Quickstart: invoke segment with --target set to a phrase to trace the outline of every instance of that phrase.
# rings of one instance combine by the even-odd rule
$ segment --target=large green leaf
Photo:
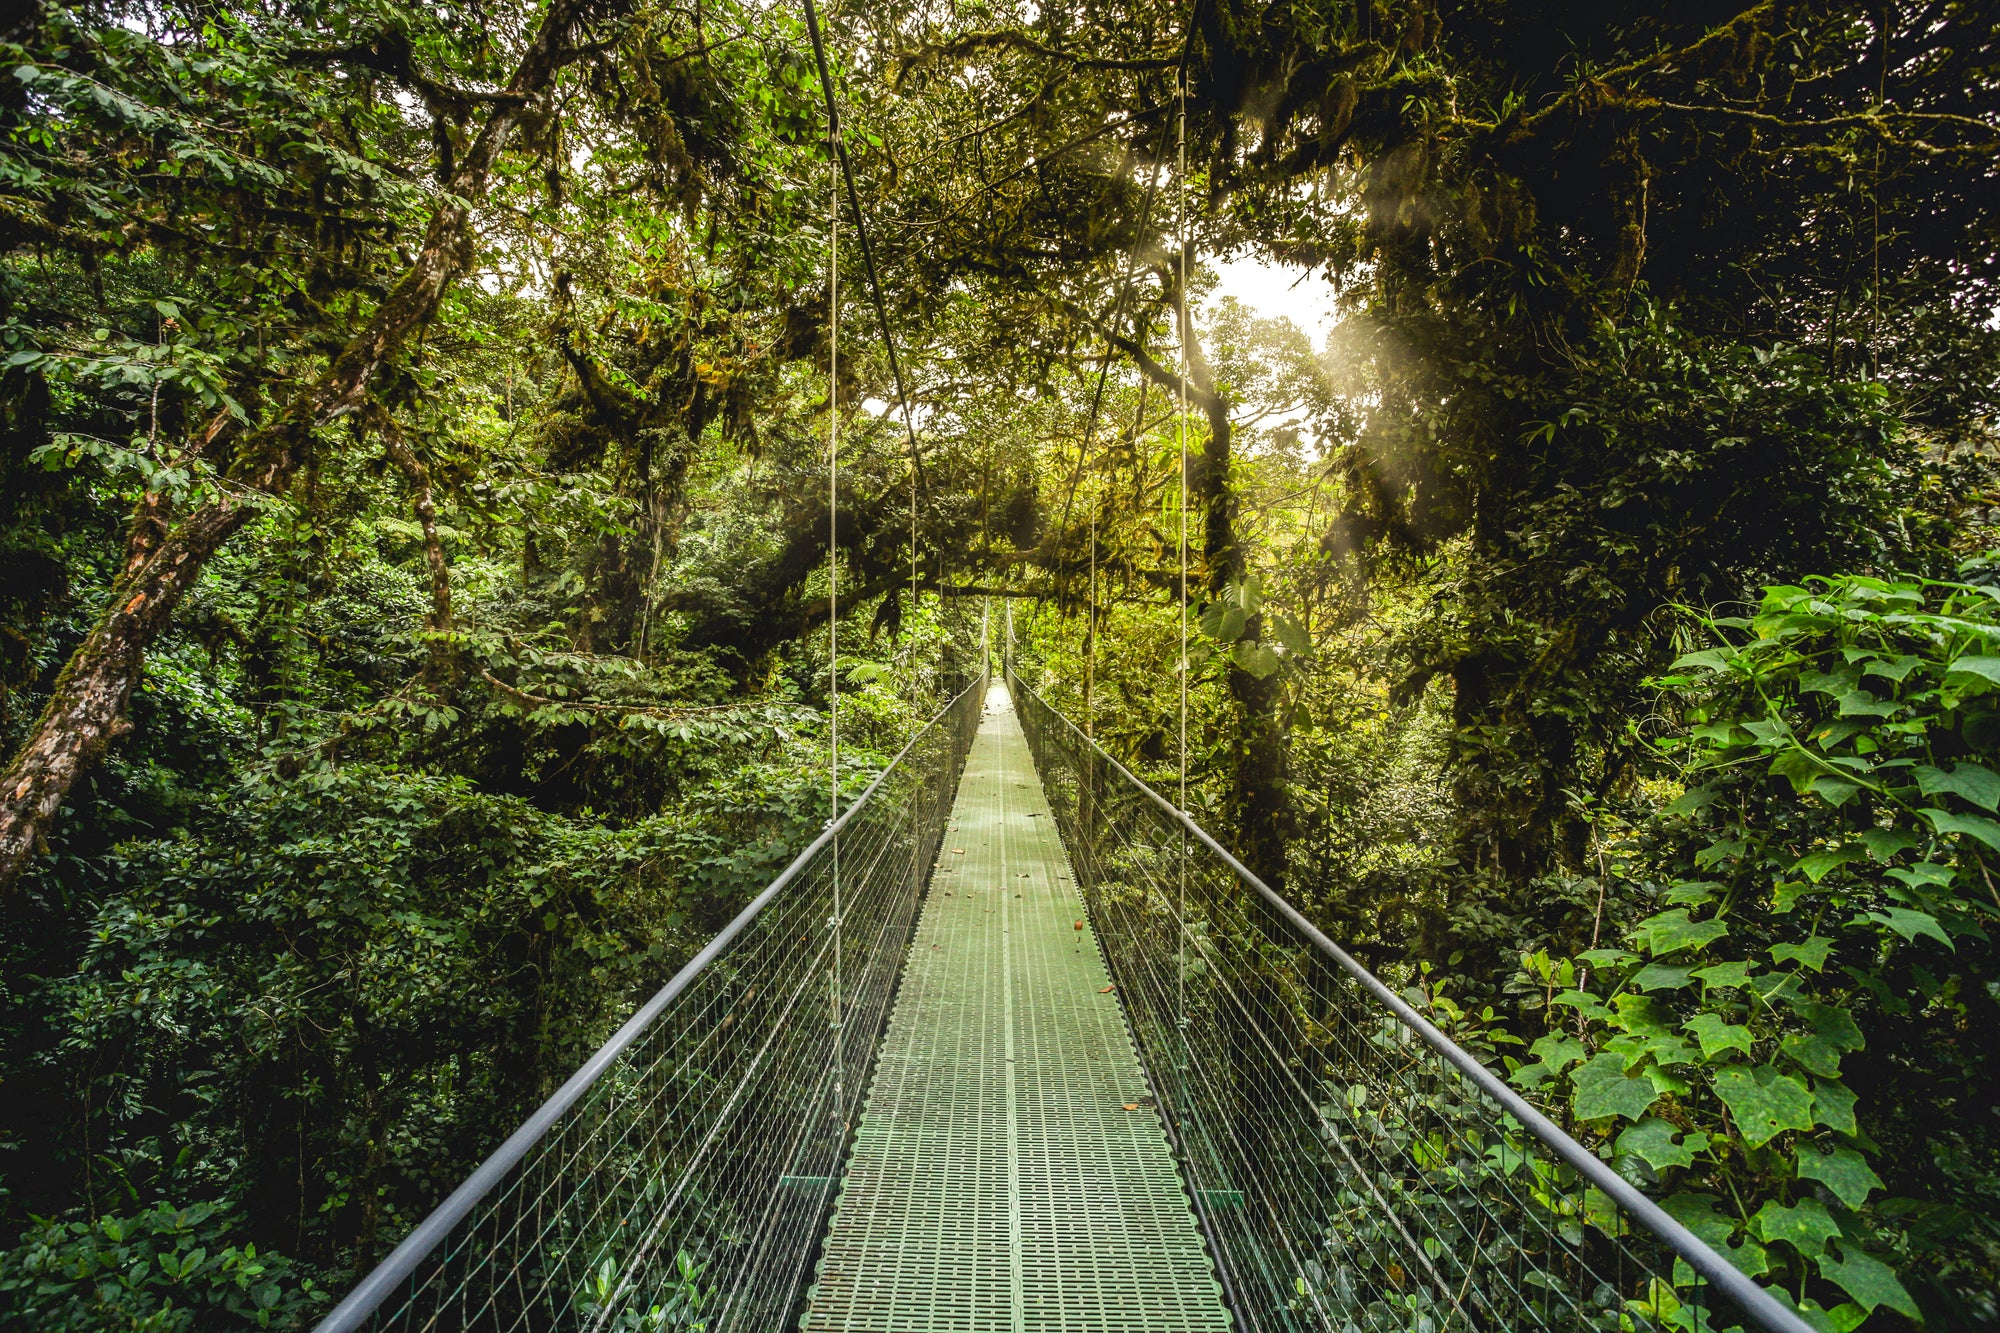
[[[1840,1234],[1840,1228],[1820,1202],[1810,1198],[1788,1208],[1773,1200],[1764,1204],[1752,1220],[1753,1228],[1764,1241],[1773,1243],[1782,1241],[1790,1245],[1806,1258],[1815,1258],[1823,1252],[1828,1241]]]
[[[1687,1133],[1687,1143],[1677,1142],[1678,1128],[1666,1121],[1649,1116],[1622,1132],[1615,1141],[1618,1153],[1635,1155],[1643,1159],[1657,1172],[1670,1166],[1690,1166],[1695,1158],[1693,1149],[1705,1146],[1706,1136],[1697,1131]]]
[[[1739,988],[1748,985],[1752,975],[1751,964],[1743,960],[1731,960],[1697,969],[1692,975],[1701,982],[1705,993],[1710,990]]]
[[[1311,639],[1303,625],[1289,617],[1281,614],[1267,615],[1267,621],[1277,639],[1292,657],[1302,659],[1310,655],[1313,647]]]
[[[1787,1129],[1806,1130],[1813,1128],[1813,1096],[1805,1084],[1770,1067],[1734,1065],[1717,1072],[1713,1080],[1714,1090],[1730,1111],[1743,1138],[1752,1147],[1760,1146]]]
[[[1823,1184],[1848,1208],[1860,1208],[1872,1191],[1884,1188],[1884,1184],[1860,1153],[1851,1148],[1839,1148],[1828,1154],[1823,1154],[1803,1141],[1797,1148],[1797,1173],[1800,1178],[1816,1180]]]
[[[1680,989],[1690,984],[1693,971],[1692,967],[1655,963],[1640,969],[1631,979],[1631,985],[1642,991]]]
[[[1860,834],[1860,840],[1866,848],[1871,859],[1886,863],[1902,852],[1922,845],[1920,838],[1904,829],[1871,829]]]
[[[1778,962],[1795,962],[1815,972],[1823,970],[1833,942],[1823,937],[1813,936],[1802,942],[1775,944],[1770,951],[1771,957]]]
[[[1885,926],[1913,944],[1919,935],[1928,935],[1955,950],[1955,944],[1943,930],[1936,917],[1926,913],[1898,907],[1887,907],[1881,910],[1867,913],[1861,918]]]
[[[1202,633],[1215,640],[1232,643],[1241,638],[1248,618],[1240,608],[1221,602],[1213,602],[1202,611],[1197,622]]]
[[[1975,676],[1995,684],[2000,684],[2000,656],[1978,655],[1970,655],[1959,658],[1950,664],[1949,674],[1956,675],[1962,674]]]
[[[1549,1033],[1538,1039],[1530,1048],[1530,1053],[1548,1065],[1553,1072],[1558,1072],[1583,1059],[1587,1052],[1583,1043],[1577,1038],[1557,1033]]]
[[[1613,1052],[1603,1052],[1578,1068],[1572,1076],[1575,1091],[1572,1103],[1574,1112],[1580,1119],[1593,1120],[1616,1116],[1635,1121],[1641,1118],[1656,1099],[1657,1093],[1651,1081],[1643,1076],[1627,1075],[1623,1057]]]
[[[1731,1049],[1739,1050],[1747,1056],[1751,1053],[1751,1035],[1747,1027],[1728,1022],[1716,1014],[1702,1013],[1687,1021],[1683,1026],[1699,1041],[1704,1058],[1712,1060],[1721,1052]]]
[[[1960,834],[1970,836],[1996,850],[2000,850],[2000,822],[1977,815],[1960,815],[1933,808],[1925,808],[1920,813],[1928,819],[1937,832],[1947,835]]]
[[[1280,668],[1282,661],[1270,647],[1260,642],[1238,642],[1230,656],[1239,668],[1260,679],[1268,677]]]
[[[1856,1050],[1865,1047],[1865,1039],[1851,1013],[1845,1007],[1814,1002],[1796,1004],[1794,1008],[1813,1028],[1816,1032],[1843,1050]]]
[[[1685,792],[1669,804],[1667,808],[1668,813],[1675,815],[1687,815],[1692,814],[1716,801],[1716,792],[1708,787],[1697,787]]]
[[[1854,1109],[1858,1096],[1838,1081],[1815,1080],[1814,1089],[1813,1114],[1816,1123],[1850,1136],[1857,1134],[1857,1124]]]
[[[1838,712],[1842,716],[1892,717],[1898,711],[1894,701],[1883,701],[1864,689],[1855,688],[1842,692],[1838,697]]]
[[[1811,1073],[1822,1077],[1835,1078],[1840,1076],[1841,1050],[1818,1034],[1793,1034],[1784,1038],[1780,1044],[1780,1049],[1784,1055]]]
[[[1917,1306],[1891,1268],[1850,1241],[1842,1240],[1838,1247],[1838,1256],[1826,1254],[1819,1257],[1819,1270],[1823,1276],[1837,1285],[1853,1299],[1871,1312],[1884,1305],[1914,1320],[1922,1318]]]
[[[1736,1227],[1730,1218],[1716,1211],[1717,1199],[1710,1194],[1684,1193],[1671,1196],[1661,1202],[1662,1208],[1706,1244],[1728,1259],[1736,1267],[1753,1278],[1769,1271],[1769,1264],[1763,1246],[1746,1236],[1740,1243],[1731,1244]]]
[[[1619,1017],[1618,1025],[1628,1033],[1638,1036],[1657,1036],[1672,1033],[1678,1026],[1674,1012],[1652,996],[1629,991],[1620,994],[1612,1000]]]
[[[1634,935],[1643,939],[1655,957],[1662,957],[1684,949],[1699,949],[1728,934],[1728,926],[1719,920],[1691,921],[1687,909],[1674,909],[1645,919],[1634,930]]]
[[[2000,805],[2000,776],[1979,764],[1961,763],[1949,771],[1929,766],[1918,766],[1912,770],[1924,795],[1935,795],[1940,792],[1953,793],[1990,812]]]
[[[1843,864],[1864,858],[1866,854],[1865,848],[1854,843],[1837,849],[1817,851],[1801,857],[1793,868],[1807,876],[1812,882],[1817,883],[1832,870]]]
[[[1729,1217],[1717,1210],[1718,1199],[1713,1195],[1692,1192],[1674,1194],[1661,1201],[1662,1209],[1710,1247],[1719,1250],[1725,1249],[1734,1235],[1735,1225]]]

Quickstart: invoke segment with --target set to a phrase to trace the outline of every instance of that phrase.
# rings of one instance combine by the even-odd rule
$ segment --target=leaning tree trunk
[[[245,504],[213,503],[194,511],[162,539],[150,542],[144,513],[136,516],[126,564],[96,625],[59,674],[49,703],[0,780],[0,885],[12,883],[32,858],[45,827],[54,818],[77,778],[94,764],[111,742],[131,728],[125,712],[139,678],[144,651],[166,624],[174,608],[215,550],[248,519],[252,510]]]
[[[142,672],[145,651],[165,627],[173,609],[224,541],[251,519],[253,506],[227,493],[175,519],[162,495],[143,496],[129,530],[126,562],[96,625],[59,675],[44,711],[0,778],[0,889],[16,885],[75,782],[130,725],[126,711]],[[520,122],[565,65],[579,57],[570,33],[586,15],[618,7],[598,0],[557,0],[550,7],[506,89],[453,172],[412,264],[359,332],[338,354],[321,377],[299,394],[271,426],[241,439],[227,475],[235,488],[275,495],[286,491],[318,427],[365,408],[375,376],[435,314],[445,291],[465,270],[473,253],[468,233],[472,201],[483,198],[494,161]],[[192,447],[191,456],[213,449],[229,434],[227,421],[218,419]]]

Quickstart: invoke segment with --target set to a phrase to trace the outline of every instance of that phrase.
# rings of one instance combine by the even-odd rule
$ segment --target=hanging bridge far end
[[[1229,1328],[1219,1285],[1116,993],[1111,984],[1010,699],[995,686],[966,767],[864,1105],[803,1325],[809,1330],[1147,1330],[1156,1333]]]

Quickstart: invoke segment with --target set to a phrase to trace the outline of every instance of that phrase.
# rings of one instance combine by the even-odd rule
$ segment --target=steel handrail
[[[1732,1302],[1765,1333],[1818,1333],[1810,1323],[1743,1272],[1531,1105],[1475,1057],[1437,1028],[1253,873],[1182,810],[1145,783],[1023,681],[1010,666],[1005,673],[1008,689],[1023,693],[1080,739],[1116,772],[1214,854],[1306,940],[1394,1013],[1397,1018],[1556,1155],[1622,1208]]]
[[[354,1333],[448,1236],[659,1017],[860,812],[915,745],[955,709],[971,691],[985,688],[988,677],[982,673],[926,723],[840,815],[624,1024],[577,1071],[347,1294],[340,1304],[315,1326],[314,1333]]]

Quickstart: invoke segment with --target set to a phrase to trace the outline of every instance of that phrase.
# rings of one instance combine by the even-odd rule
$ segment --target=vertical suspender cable
[[[1184,60],[1176,78],[1177,112],[1177,215],[1180,319],[1179,354],[1179,504],[1178,559],[1180,617],[1179,701],[1179,806],[1184,813],[1188,807],[1188,712],[1190,661],[1188,550],[1187,512],[1189,503],[1187,378],[1190,368],[1188,345],[1192,316],[1188,303],[1188,251],[1186,117],[1186,65]],[[1179,926],[1178,992],[1184,1060],[1187,1022],[1186,975],[1187,926],[1185,917],[1188,846],[1184,829],[1180,836],[1179,893],[1176,916]]]
[[[1086,738],[1094,739],[1094,681],[1099,629],[1101,617],[1098,595],[1099,551],[1098,525],[1105,496],[1099,495],[1091,510],[1089,533],[1089,581],[1090,597],[1087,619],[1084,697],[1084,731]],[[1134,448],[1143,427],[1150,383],[1142,375],[1138,384],[1139,393],[1130,435]]]
[[[1097,647],[1097,507],[1094,496],[1090,520],[1088,605],[1087,609],[1085,678],[1083,695],[1084,705],[1084,729],[1086,737],[1094,737],[1094,670]]]
[[[1079,453],[1078,467],[1079,475],[1087,464],[1099,418],[1115,344],[1113,340],[1123,325],[1123,313],[1129,296],[1134,267],[1132,255],[1128,252],[1121,272],[1119,289],[1113,303],[1106,339],[1105,359],[1097,379]],[[1084,687],[1084,727],[1087,736],[1094,736],[1094,669],[1096,650],[1097,597],[1098,508],[1091,508],[1089,533],[1090,599],[1087,615],[1086,652],[1086,675]],[[1137,239],[1142,242],[1149,227],[1161,174],[1157,163],[1150,179],[1142,210]],[[1066,533],[1069,511],[1067,499],[1058,533]],[[1141,379],[1142,414],[1145,382]],[[1069,495],[1074,496],[1076,486],[1072,484]]]
[[[835,171],[830,198],[828,245],[829,341],[828,420],[829,500],[829,541],[828,564],[829,588],[829,779],[830,821],[839,819],[838,644],[838,420],[839,279],[838,258],[839,178]],[[846,1126],[844,1076],[845,1065],[844,1030],[841,1011],[842,961],[841,917],[843,912],[838,833],[831,844],[832,914],[829,925],[833,933],[830,1019],[833,1031],[835,1117],[844,1132]],[[829,136],[837,134],[837,122],[829,110]]]
[[[916,735],[915,727],[922,727],[924,714],[918,705],[918,689],[923,686],[916,672],[916,455],[910,458],[910,719],[911,735]],[[944,641],[938,642],[938,669],[944,669]],[[938,610],[944,610],[944,592],[938,592]],[[921,866],[916,873],[922,873]]]

